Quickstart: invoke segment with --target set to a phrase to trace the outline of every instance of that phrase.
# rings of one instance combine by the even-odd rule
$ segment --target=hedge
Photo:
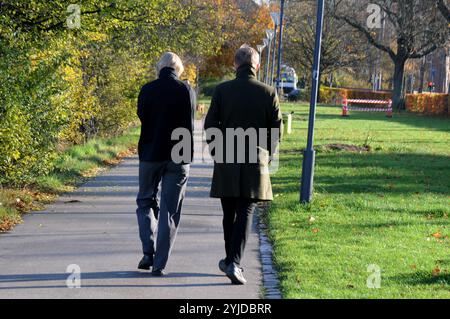
[[[421,94],[407,94],[406,99],[406,109],[410,112],[427,114],[434,115],[449,115],[450,101],[449,94],[427,93]]]
[[[342,104],[343,98],[352,99],[362,99],[383,100],[387,100],[392,99],[392,92],[388,91],[379,91],[375,92],[370,90],[358,89],[342,88],[338,88],[320,87],[320,97],[319,102],[321,103],[333,105],[338,105]]]
[[[406,94],[406,109],[410,112],[427,114],[432,115],[449,115],[450,103],[450,99],[448,94],[432,93],[425,93],[421,94]],[[321,103],[333,105],[341,105],[343,98],[352,99],[364,99],[385,100],[392,99],[392,92],[388,91],[374,92],[369,90],[357,89],[320,87],[320,97],[319,102]]]

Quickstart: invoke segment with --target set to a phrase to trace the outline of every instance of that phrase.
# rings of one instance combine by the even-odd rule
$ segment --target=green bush
[[[48,174],[55,165],[54,161],[59,149],[75,144],[81,144],[96,136],[116,136],[122,133],[136,120],[136,98],[143,75],[139,73],[145,68],[141,65],[134,62],[132,57],[125,54],[113,54],[105,50],[99,50],[95,47],[90,51],[88,49],[80,50],[68,43],[64,50],[50,46],[36,49],[16,48],[0,43],[0,145],[0,185],[8,185],[18,187],[31,183],[36,177]]]
[[[9,48],[0,47],[3,56],[0,60],[0,80],[1,84],[0,90],[0,184],[22,185],[28,183],[34,176],[47,173],[51,168],[55,153],[55,146],[63,120],[63,110],[54,107],[50,101],[52,96],[58,89],[58,81],[53,75],[59,61],[53,61],[53,63],[43,63],[33,66],[30,59],[26,58],[23,51],[13,50]]]

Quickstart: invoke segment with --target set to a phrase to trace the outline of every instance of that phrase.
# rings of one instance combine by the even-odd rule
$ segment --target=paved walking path
[[[217,264],[224,254],[220,206],[219,201],[208,197],[213,165],[200,162],[201,140],[199,130],[201,123],[196,122],[196,160],[192,167],[179,233],[167,268],[168,276],[161,278],[152,277],[149,273],[138,271],[136,267],[141,255],[135,213],[135,198],[138,188],[138,161],[136,157],[126,158],[123,163],[87,183],[75,192],[60,197],[56,203],[49,205],[46,211],[33,213],[25,216],[23,224],[16,227],[12,232],[0,235],[0,298],[206,298],[260,298],[261,266],[259,260],[258,236],[254,230],[251,235],[244,260],[245,274],[249,282],[247,286],[231,286],[229,281],[217,268]],[[66,271],[67,265],[76,264],[81,268],[81,289],[67,289],[66,280],[69,275]]]

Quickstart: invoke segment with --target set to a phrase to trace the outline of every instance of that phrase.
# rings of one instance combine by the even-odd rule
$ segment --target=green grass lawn
[[[450,298],[450,242],[449,238],[450,190],[450,119],[426,117],[408,114],[394,114],[394,118],[388,120],[383,113],[350,112],[350,118],[341,118],[341,108],[323,106],[318,108],[315,142],[318,151],[316,161],[314,201],[309,205],[299,205],[299,189],[302,159],[301,151],[306,145],[308,107],[304,105],[286,104],[281,107],[283,112],[294,111],[293,135],[286,135],[281,147],[280,170],[271,178],[276,196],[267,219],[274,246],[274,260],[280,276],[282,293],[285,298]],[[369,289],[366,282],[370,273],[366,269],[373,264],[381,269],[381,289]],[[325,145],[338,143],[366,147],[369,151],[352,152],[343,150],[333,150]]]

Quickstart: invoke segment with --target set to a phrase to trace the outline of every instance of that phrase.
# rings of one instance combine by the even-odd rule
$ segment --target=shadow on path
[[[65,281],[70,274],[68,273],[58,273],[54,274],[22,274],[0,275],[0,283],[23,282],[50,281],[63,280]],[[94,280],[99,279],[123,279],[146,278],[152,277],[150,272],[130,271],[114,271],[112,272],[95,272],[81,273],[81,278],[86,280],[90,279]],[[208,277],[223,277],[223,275],[214,274],[181,272],[167,273],[163,278],[185,278]],[[0,289],[4,289],[1,286]]]

